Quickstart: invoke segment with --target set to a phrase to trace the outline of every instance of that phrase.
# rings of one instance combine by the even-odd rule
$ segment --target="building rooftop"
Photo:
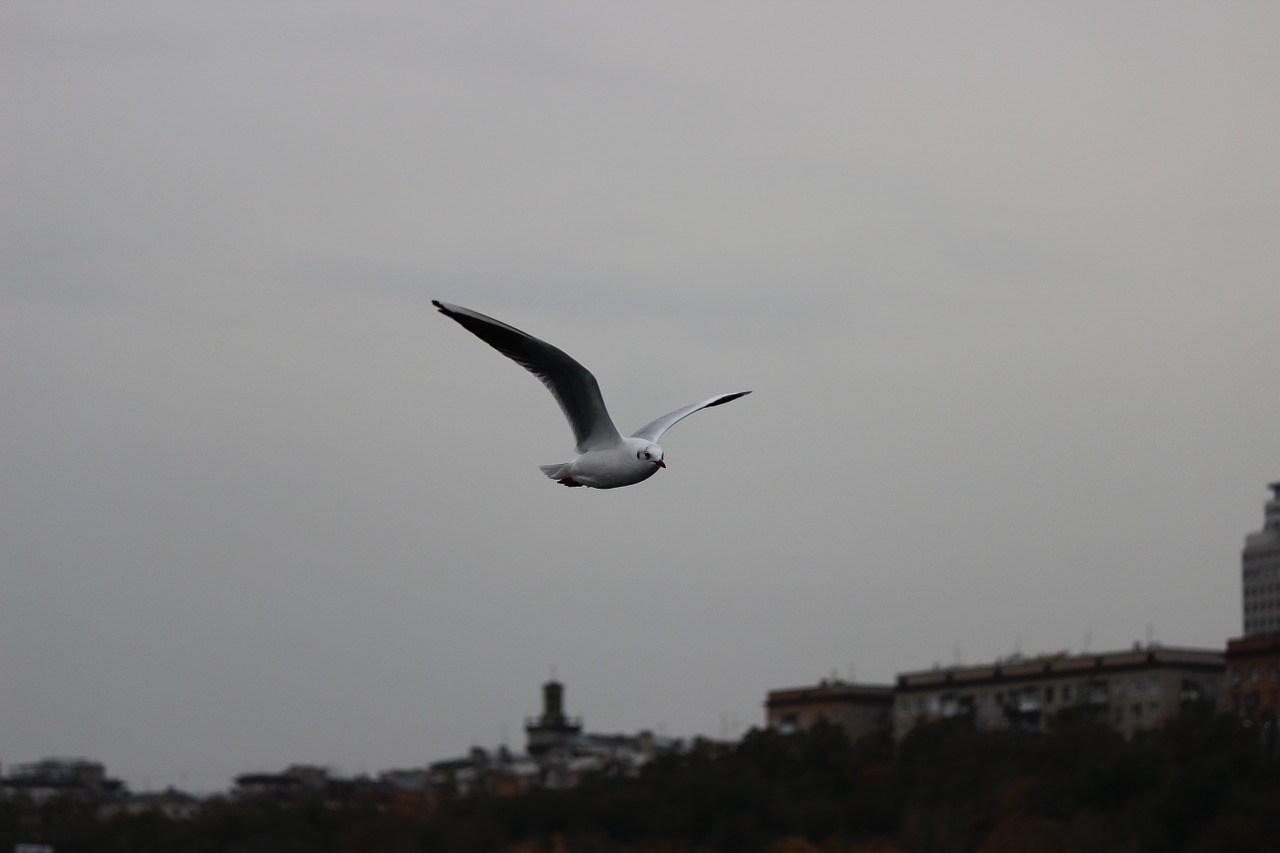
[[[932,669],[898,674],[897,689],[931,688],[941,685],[1001,680],[1031,680],[1063,675],[1082,675],[1092,672],[1144,668],[1156,665],[1173,665],[1214,670],[1223,668],[1223,655],[1222,651],[1154,646],[1130,650],[1070,656],[1065,652],[1031,658],[1016,656],[985,665]]]
[[[817,685],[777,689],[768,691],[767,704],[771,706],[810,702],[816,699],[881,700],[888,702],[892,700],[894,687],[890,685],[853,684],[840,681],[828,681],[824,680]]]

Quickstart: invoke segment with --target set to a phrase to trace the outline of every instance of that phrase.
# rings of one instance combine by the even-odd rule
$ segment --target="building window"
[[[1052,703],[1054,699],[1055,692],[1054,687],[1050,686],[1045,688],[1044,693],[1044,698],[1046,703]]]

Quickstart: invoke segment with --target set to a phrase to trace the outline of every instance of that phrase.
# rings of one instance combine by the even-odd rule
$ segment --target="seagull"
[[[607,410],[596,379],[589,370],[561,350],[507,324],[469,309],[432,299],[432,304],[442,313],[536,376],[554,396],[574,433],[577,455],[571,462],[538,466],[545,475],[565,486],[607,489],[636,484],[652,476],[665,465],[663,449],[656,442],[670,427],[696,411],[730,402],[751,392],[747,391],[719,395],[675,410],[647,424],[628,437],[623,437],[616,428]]]

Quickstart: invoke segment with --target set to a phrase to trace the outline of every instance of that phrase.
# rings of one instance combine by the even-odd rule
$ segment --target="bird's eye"
[[[646,451],[645,453],[644,451],[644,458],[646,459],[650,459],[651,457],[650,453]]]

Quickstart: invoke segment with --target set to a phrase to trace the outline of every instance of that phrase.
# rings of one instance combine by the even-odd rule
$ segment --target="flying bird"
[[[538,466],[545,475],[565,486],[604,489],[626,486],[641,482],[665,467],[664,452],[657,440],[673,425],[697,411],[731,401],[750,393],[746,391],[720,395],[679,408],[647,424],[628,437],[623,437],[617,430],[606,408],[596,379],[591,372],[560,349],[502,322],[466,308],[432,299],[438,310],[535,375],[554,396],[574,432],[577,456],[571,462]]]

